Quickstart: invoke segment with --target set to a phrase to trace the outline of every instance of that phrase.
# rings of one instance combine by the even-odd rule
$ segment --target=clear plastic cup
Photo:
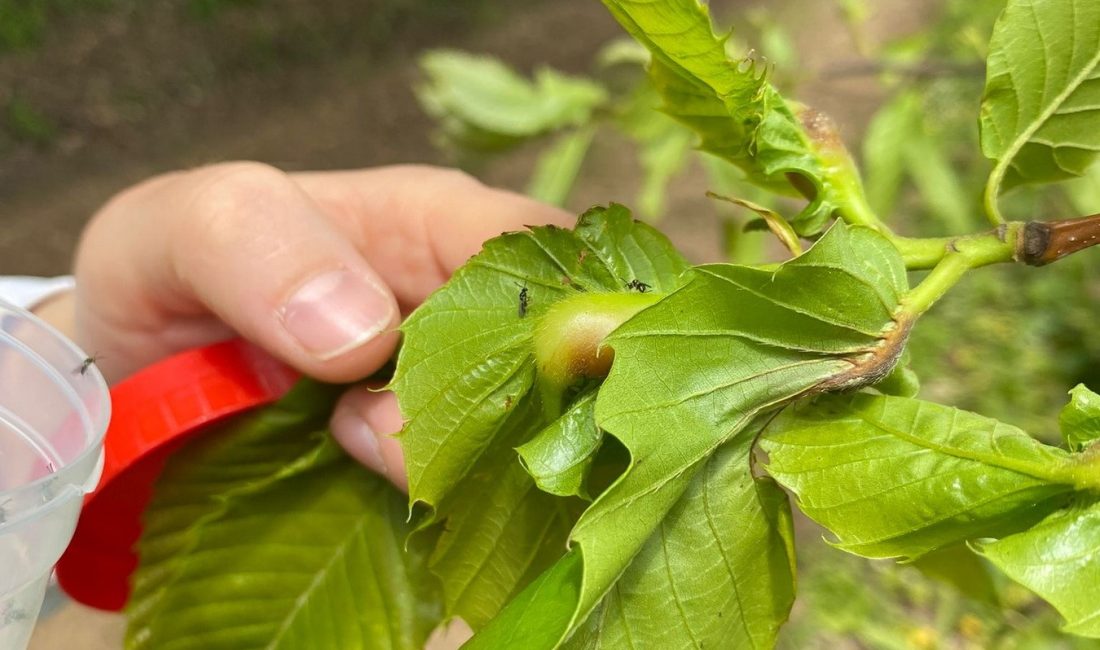
[[[52,327],[25,311],[0,301],[0,649],[23,650],[29,641],[52,569],[71,540],[85,494],[96,487],[103,464],[103,439],[111,411],[107,385],[93,363],[85,363],[86,355]]]

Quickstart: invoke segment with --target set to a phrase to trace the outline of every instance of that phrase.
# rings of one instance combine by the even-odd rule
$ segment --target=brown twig
[[[1017,255],[1019,260],[1029,265],[1036,266],[1046,265],[1071,254],[1100,243],[1100,214],[1085,217],[1047,222],[1027,222],[1018,241]]]

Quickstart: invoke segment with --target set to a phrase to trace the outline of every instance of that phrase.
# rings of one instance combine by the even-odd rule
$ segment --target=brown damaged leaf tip
[[[1020,261],[1033,266],[1043,266],[1084,249],[1100,243],[1100,214],[1086,217],[1046,222],[1027,222],[1017,243],[1017,256]]]

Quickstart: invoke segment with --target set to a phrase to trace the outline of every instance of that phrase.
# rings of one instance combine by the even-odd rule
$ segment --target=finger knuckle
[[[241,227],[256,216],[264,214],[293,191],[292,181],[281,171],[271,166],[255,162],[233,162],[214,165],[194,170],[187,181],[192,185],[189,209],[182,211],[186,216],[180,225],[182,229],[177,240],[186,245],[193,245],[196,239],[206,245],[217,248],[221,244],[232,244],[239,236]]]

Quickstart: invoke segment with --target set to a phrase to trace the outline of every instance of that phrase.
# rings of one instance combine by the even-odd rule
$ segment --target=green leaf
[[[659,98],[651,84],[643,83],[635,91],[617,120],[619,125],[635,143],[639,150],[639,159],[643,172],[642,185],[637,199],[640,212],[647,220],[656,221],[664,214],[668,183],[683,170],[688,162],[694,138],[690,130],[657,109]],[[643,49],[647,58],[649,53]]]
[[[671,127],[661,136],[641,143],[640,160],[643,170],[642,186],[637,197],[639,208],[648,219],[655,221],[664,216],[667,199],[667,189],[671,180],[684,170],[687,165],[692,146],[692,135],[677,125],[674,131]]]
[[[836,534],[839,548],[867,557],[919,557],[932,550],[978,537],[995,536],[1024,528],[1061,505],[1061,497],[1073,490],[1075,479],[1069,453],[1040,444],[1021,430],[978,415],[915,399],[862,394],[824,398],[784,412],[765,433],[760,445],[771,457],[766,470],[797,497],[801,511]]]
[[[405,501],[397,490],[344,455],[331,440],[313,435],[303,426],[333,404],[308,385],[277,406],[187,448],[171,460],[148,510],[127,640],[127,648],[205,649],[335,647],[351,649],[421,648],[442,616],[434,581],[426,569],[426,552],[415,544],[406,551]],[[312,448],[295,458],[288,451],[304,442]],[[273,460],[289,463],[280,468]]]
[[[962,234],[973,230],[972,216],[976,212],[979,200],[976,194],[969,194],[960,181],[960,175],[952,166],[947,154],[945,141],[931,133],[922,133],[918,131],[919,137],[909,142],[904,154],[908,172],[930,214],[949,232]]]
[[[334,388],[304,380],[276,404],[235,420],[206,435],[173,456],[173,461],[163,472],[158,489],[150,505],[139,544],[140,566],[133,578],[133,592],[128,605],[131,639],[141,630],[155,626],[154,620],[163,615],[162,598],[170,587],[179,568],[178,557],[194,545],[198,529],[205,523],[224,514],[228,496],[259,490],[283,476],[299,470],[302,463],[308,464],[320,443],[315,433],[324,427],[338,393]],[[162,510],[175,516],[159,516]]]
[[[1065,183],[1063,188],[1072,206],[1081,215],[1095,214],[1100,203],[1100,164],[1094,164],[1088,168],[1083,176]]]
[[[980,116],[982,152],[996,163],[986,185],[986,207],[989,215],[1001,221],[997,198],[1002,192],[1024,183],[1050,182],[1083,175],[1100,150],[1100,4],[1089,0],[1010,0],[994,28],[987,65],[987,77]]]
[[[554,144],[540,155],[535,171],[527,186],[526,193],[534,199],[553,205],[563,206],[570,195],[595,133],[594,128],[586,127],[561,135]]]
[[[1072,451],[1078,451],[1088,446],[1100,438],[1100,396],[1089,389],[1083,384],[1079,384],[1070,391],[1071,399],[1070,403],[1064,408],[1059,417],[1059,423],[1062,435]]]
[[[646,225],[634,222],[626,208],[616,205],[582,214],[574,231],[552,227],[539,227],[493,239],[404,322],[405,339],[393,382],[407,423],[400,436],[405,452],[411,500],[435,506],[471,468],[496,437],[503,436],[518,423],[508,417],[536,382],[534,335],[544,316],[561,300],[584,294],[621,294],[645,299],[643,306],[676,287],[687,265],[664,236]],[[626,288],[633,279],[647,283],[656,295],[651,299]],[[519,295],[526,288],[527,307],[521,313]]]
[[[517,449],[525,469],[534,479],[539,488],[551,494],[562,496],[578,496],[589,498],[584,483],[602,440],[602,434],[595,422],[595,392],[591,392],[575,402],[571,408],[538,435]]]
[[[858,223],[878,225],[863,196],[859,177],[833,126],[821,113],[785,102],[750,59],[734,60],[728,55],[726,39],[714,34],[707,7],[698,0],[673,0],[657,3],[622,0],[603,0],[624,28],[651,51],[650,78],[664,101],[663,110],[701,135],[701,149],[715,154],[742,168],[750,181],[786,194],[796,189],[812,201],[793,222],[801,235],[819,234],[835,211]]]
[[[901,92],[880,108],[871,119],[863,140],[863,163],[868,201],[879,214],[889,215],[894,211],[906,168],[906,152],[913,139],[921,137],[921,97],[915,92]]]
[[[328,647],[354,649],[420,648],[441,618],[441,606],[424,587],[431,584],[422,549],[405,550],[405,503],[395,489],[348,458],[338,456],[259,491],[232,499],[223,514],[200,527],[194,546],[177,560],[179,570],[162,604],[165,615],[131,636],[132,647],[216,649],[251,647],[280,648]]]
[[[998,568],[1051,603],[1067,620],[1065,631],[1087,637],[1100,638],[1100,503],[1090,499],[1081,499],[1068,508],[1054,513],[1029,530],[989,543],[978,544],[977,549]]]
[[[607,93],[602,87],[588,80],[570,77],[546,68],[537,71],[533,81],[525,79],[497,60],[448,50],[435,50],[423,56],[419,62],[427,80],[418,90],[418,97],[427,112],[438,120],[445,136],[461,146],[489,150],[510,147],[522,140],[560,129],[588,124],[595,109],[607,101]]]
[[[445,529],[431,563],[443,580],[448,609],[477,628],[564,549],[565,536],[576,515],[575,508],[538,490],[513,451],[566,413],[563,389],[536,361],[536,336],[574,300],[626,309],[623,319],[677,287],[687,265],[661,233],[633,220],[627,209],[616,205],[582,214],[574,231],[544,226],[492,240],[404,322],[404,341],[393,382],[407,424],[399,436],[405,452],[411,499],[432,509],[426,523],[443,521]],[[633,281],[644,282],[652,291],[643,294],[627,287]]]
[[[646,645],[663,648],[694,647],[773,648],[780,624],[785,621],[794,599],[794,554],[791,515],[786,495],[770,478],[751,476],[749,459],[753,436],[742,436],[724,446],[708,459],[695,479],[609,593],[566,647],[588,649],[629,647],[632,640],[644,639]]]
[[[836,223],[807,253],[772,270],[723,264],[698,267],[687,284],[623,324],[605,341],[615,351],[615,362],[597,397],[596,424],[622,442],[631,454],[631,466],[581,517],[570,537],[582,555],[581,583],[573,616],[558,638],[565,639],[614,588],[622,599],[625,576],[634,575],[632,562],[656,562],[654,535],[705,535],[707,531],[692,527],[674,531],[675,513],[699,511],[695,487],[702,490],[724,457],[710,458],[727,443],[741,449],[742,461],[752,437],[745,430],[756,417],[808,392],[872,382],[889,368],[906,332],[892,318],[905,287],[904,267],[896,249],[873,230]],[[516,638],[516,647],[546,648],[547,630],[527,631],[515,627],[524,613],[540,607],[529,594],[521,595],[522,613],[509,607],[486,629],[487,638]],[[751,490],[748,462],[740,462],[740,486],[723,506],[713,502],[711,516],[727,510],[749,512],[775,500],[761,483]],[[781,623],[779,606],[730,614],[757,643]],[[666,599],[631,598],[625,616],[634,621],[670,615]],[[762,590],[761,584],[780,585],[775,562],[770,562],[769,578],[741,596],[743,602],[780,603],[784,592]],[[683,620],[699,620],[714,603],[703,599],[694,604],[680,602]],[[701,571],[715,562],[701,557],[698,567],[685,558],[676,567],[677,576]],[[761,535],[755,524],[744,531],[719,531],[713,535]],[[563,620],[560,604],[543,603],[557,623]],[[570,577],[560,566],[549,571],[559,581]]]
[[[911,564],[925,575],[952,586],[960,593],[969,598],[994,605],[998,604],[997,591],[989,563],[985,561],[965,544],[957,544],[935,550],[914,560]]]
[[[582,576],[582,561],[579,551],[573,549],[531,583],[488,625],[462,646],[463,650],[498,650],[504,648],[556,648],[560,646],[564,629],[569,630],[578,598]]]
[[[530,428],[515,429],[514,437],[501,437],[483,456],[475,467],[440,504],[435,514],[446,521],[430,558],[430,568],[442,581],[447,615],[460,615],[472,628],[479,628],[489,621],[509,599],[559,557],[565,547],[567,536],[579,513],[575,504],[561,500],[539,490],[530,476],[516,459],[513,442],[530,436]],[[530,427],[536,427],[542,422],[536,399],[527,398],[515,410]]]

